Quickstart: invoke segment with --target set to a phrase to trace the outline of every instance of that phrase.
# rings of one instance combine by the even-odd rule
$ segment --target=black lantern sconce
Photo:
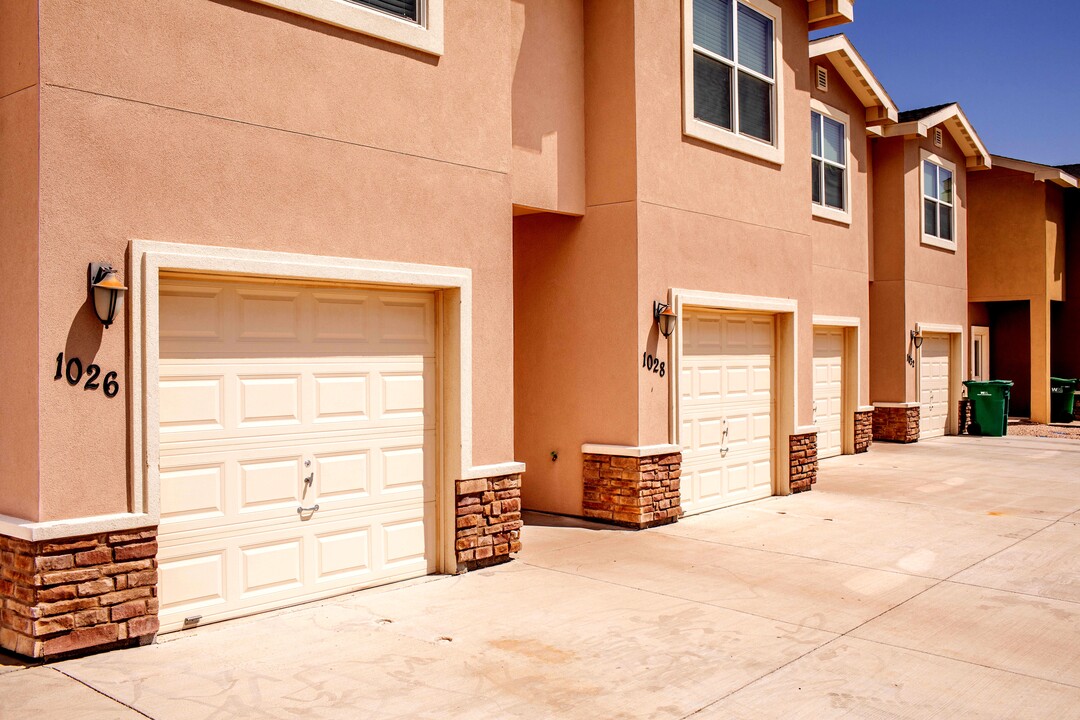
[[[910,340],[914,350],[921,349],[924,339],[921,333],[921,330],[917,324],[915,329],[910,331]],[[916,366],[913,353],[908,353],[907,359],[908,364],[912,367]]]
[[[106,329],[111,325],[122,308],[124,293],[127,289],[123,284],[110,264],[106,263],[90,263],[88,270],[88,281],[90,298],[97,316]]]
[[[659,302],[654,302],[654,319],[658,327],[660,332],[665,338],[669,338],[674,330],[678,316],[671,310],[670,305]]]

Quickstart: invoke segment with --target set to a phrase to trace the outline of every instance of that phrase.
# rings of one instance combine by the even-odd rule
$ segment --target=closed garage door
[[[920,438],[944,436],[949,408],[949,336],[925,334],[921,350],[920,373]]]
[[[842,396],[843,375],[842,371],[843,341],[843,330],[839,328],[815,328],[813,371],[814,421],[818,428],[818,458],[826,458],[840,455],[842,451],[842,419],[843,415]]]
[[[433,295],[426,293],[189,278],[162,278],[160,301],[160,475],[161,479],[160,582],[162,629],[175,630],[194,615],[205,623],[435,571],[435,316]]]
[[[774,321],[771,316],[727,313],[701,310],[684,313],[683,342],[680,375],[680,418],[683,453],[681,499],[683,511],[690,514],[770,496],[772,492],[772,444],[774,336]]]

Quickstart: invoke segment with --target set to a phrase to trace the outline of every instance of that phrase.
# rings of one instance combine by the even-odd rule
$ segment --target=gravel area
[[[1010,422],[1006,433],[1011,436],[1016,436],[1075,439],[1080,440],[1080,422],[1075,422],[1068,425],[1062,424],[1049,425],[1027,422],[1014,424]]]

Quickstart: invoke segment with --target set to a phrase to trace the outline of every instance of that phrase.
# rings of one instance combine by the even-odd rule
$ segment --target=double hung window
[[[360,5],[368,6],[392,15],[416,22],[419,22],[419,8],[420,0],[347,0]]]
[[[687,130],[690,134],[741,150],[747,147],[742,138],[757,146],[766,150],[779,147],[777,40],[779,32],[779,10],[770,3],[760,0],[692,0],[692,42],[688,52],[691,63],[687,85],[692,101],[687,103],[687,111],[699,126]],[[769,15],[762,9],[774,11],[777,15]]]
[[[846,128],[843,123],[815,111],[811,115],[812,159],[812,200],[815,205],[843,212],[847,212],[847,149]]]
[[[955,241],[954,232],[954,196],[953,171],[929,159],[923,159],[922,165],[923,209],[923,228],[924,240],[932,244],[938,244],[934,240],[952,245]]]

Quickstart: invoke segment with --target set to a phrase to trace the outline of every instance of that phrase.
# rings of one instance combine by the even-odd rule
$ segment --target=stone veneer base
[[[974,419],[973,415],[974,407],[973,401],[967,398],[959,400],[959,409],[958,413],[959,423],[959,427],[958,434],[968,434],[970,426]]]
[[[873,441],[873,426],[874,410],[855,412],[855,429],[854,450],[856,454],[860,453],[864,453],[868,451]]]
[[[809,433],[807,434],[791,435],[789,441],[789,487],[791,493],[798,493],[811,490],[817,479],[818,463],[817,440],[817,433]]]
[[[456,520],[456,552],[459,571],[468,571],[506,562],[512,559],[510,554],[520,552],[521,504],[521,474],[457,481]]]
[[[873,440],[903,443],[912,443],[918,441],[920,432],[919,426],[920,416],[919,406],[902,407],[878,406],[873,413]]]
[[[128,645],[144,644],[150,641],[159,628],[157,586],[158,579],[156,528],[142,529],[35,542],[0,536],[0,647],[16,654],[35,659],[52,659]]]
[[[639,457],[630,457],[601,454],[585,454],[583,464],[583,514],[586,518],[637,529],[642,529],[676,522],[681,514],[680,496],[681,452]]]

